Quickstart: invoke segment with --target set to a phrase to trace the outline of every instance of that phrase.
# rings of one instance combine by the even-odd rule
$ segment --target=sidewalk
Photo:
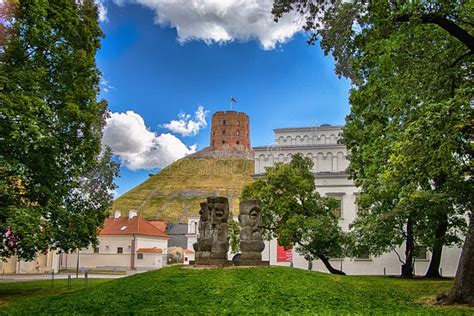
[[[51,274],[6,274],[4,275],[0,274],[0,282],[22,282],[42,280],[51,280]],[[126,277],[136,273],[131,273],[129,274],[119,274],[115,275],[107,274],[88,274],[88,279],[116,279]],[[55,274],[53,279],[67,279],[69,274],[64,274]],[[79,274],[79,279],[83,279],[85,274]],[[71,274],[71,278],[75,279],[77,274]]]

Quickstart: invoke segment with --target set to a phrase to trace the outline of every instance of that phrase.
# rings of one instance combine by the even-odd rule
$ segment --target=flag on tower
[[[230,101],[231,103],[235,103],[238,101],[233,97],[231,97]]]

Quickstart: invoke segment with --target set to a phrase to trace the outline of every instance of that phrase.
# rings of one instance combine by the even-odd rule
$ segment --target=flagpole
[[[230,103],[231,112],[233,109],[233,103],[236,103],[237,102],[235,98],[233,97],[231,97],[229,101]]]

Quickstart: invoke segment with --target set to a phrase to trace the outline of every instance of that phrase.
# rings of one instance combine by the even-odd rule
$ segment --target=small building
[[[189,265],[190,261],[194,261],[195,259],[195,252],[193,250],[189,249],[185,249],[184,254],[184,263],[185,265]]]
[[[75,269],[78,264],[77,260],[79,260],[79,268],[86,269],[125,270],[146,270],[159,269],[166,265],[166,258],[169,237],[164,230],[167,224],[162,221],[148,221],[141,217],[134,211],[129,211],[128,217],[122,217],[120,212],[116,211],[114,217],[106,219],[103,228],[99,234],[99,244],[96,248],[90,247],[84,249],[80,249],[79,253],[65,254],[62,259],[62,268]]]

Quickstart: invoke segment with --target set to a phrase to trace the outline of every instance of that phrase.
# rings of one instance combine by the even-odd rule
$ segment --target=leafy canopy
[[[262,230],[268,239],[277,237],[280,245],[289,248],[296,246],[296,250],[308,260],[323,259],[342,256],[344,247],[345,237],[333,212],[337,205],[337,201],[331,197],[322,197],[315,189],[315,178],[311,170],[313,163],[310,159],[299,154],[295,154],[289,164],[278,163],[266,169],[266,176],[245,187],[242,193],[242,199],[256,199],[260,202],[262,210]]]
[[[101,153],[101,133],[107,113],[107,104],[105,100],[97,101],[100,74],[95,63],[95,54],[100,45],[100,39],[103,35],[97,21],[97,8],[92,0],[76,1],[63,0],[49,1],[3,1],[0,13],[0,33],[3,40],[0,44],[0,231],[3,241],[0,245],[1,258],[17,255],[22,259],[32,259],[36,254],[49,248],[67,251],[96,242],[97,229],[103,222],[112,199],[113,179],[118,173],[117,166],[111,162],[109,150]]]

